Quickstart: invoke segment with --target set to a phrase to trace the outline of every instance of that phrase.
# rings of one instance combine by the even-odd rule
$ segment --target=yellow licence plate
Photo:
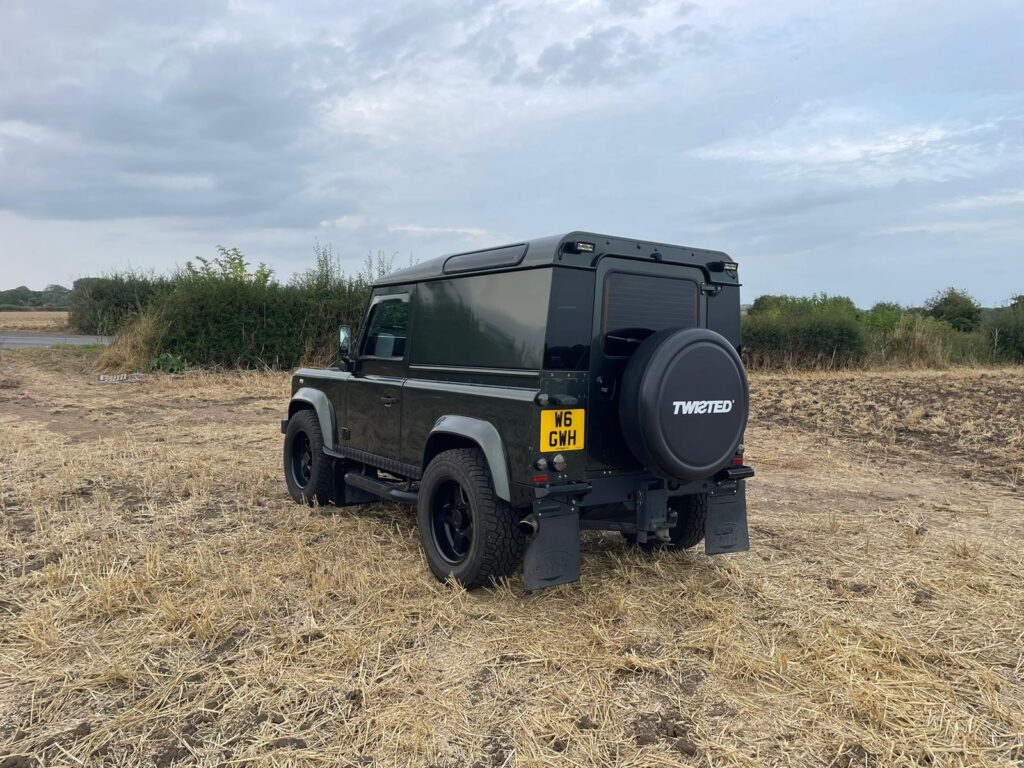
[[[585,409],[571,409],[569,410],[541,410],[541,423],[540,448],[541,452],[581,450],[584,448],[584,431]]]

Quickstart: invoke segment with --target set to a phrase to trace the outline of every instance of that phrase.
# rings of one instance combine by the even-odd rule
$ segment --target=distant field
[[[6,330],[11,331],[32,331],[49,332],[68,331],[68,311],[0,311],[0,331]]]
[[[570,766],[1017,766],[1024,757],[1024,422],[1024,369],[752,375],[753,409],[746,454],[759,473],[749,484],[752,550],[742,555],[708,558],[698,552],[644,556],[613,534],[586,535],[582,582],[526,596],[518,576],[504,587],[468,593],[436,583],[426,570],[411,514],[398,506],[312,510],[290,503],[281,476],[279,420],[287,407],[286,373],[196,373],[109,385],[98,384],[87,354],[60,349],[3,353],[12,370],[0,384],[0,755],[31,755],[42,765],[179,766],[189,765]]]

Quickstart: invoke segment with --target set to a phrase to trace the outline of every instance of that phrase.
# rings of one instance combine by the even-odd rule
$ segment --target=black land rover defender
[[[284,433],[284,471],[290,495],[299,503],[349,505],[384,499],[416,505],[419,532],[429,566],[438,579],[453,577],[469,589],[513,573],[523,559],[526,590],[579,580],[579,529],[614,530],[645,549],[696,546],[703,538],[708,555],[749,549],[744,484],[754,471],[743,462],[743,436],[748,414],[748,382],[740,356],[740,312],[737,264],[724,253],[579,232],[443,257],[390,274],[376,284],[355,344],[347,327],[340,328],[339,367],[296,370]]]

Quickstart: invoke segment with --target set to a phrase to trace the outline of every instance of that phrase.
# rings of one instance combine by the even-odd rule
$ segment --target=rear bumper
[[[710,477],[687,483],[668,483],[649,473],[590,477],[584,480],[569,480],[562,482],[533,486],[530,494],[533,499],[541,499],[551,497],[571,497],[582,511],[590,508],[621,504],[628,505],[635,500],[638,488],[663,490],[668,498],[704,493],[713,493],[716,489],[734,487],[737,482],[755,477],[754,469],[746,465],[730,465]]]
[[[524,586],[529,591],[579,580],[580,529],[609,530],[632,534],[639,543],[666,538],[679,513],[670,507],[664,481],[634,481],[634,489],[629,499],[613,505],[587,507],[583,502],[600,489],[586,482],[540,488],[529,518],[533,532],[528,542],[524,560]],[[705,554],[712,555],[749,550],[745,488],[745,479],[717,481],[708,492],[704,536]]]

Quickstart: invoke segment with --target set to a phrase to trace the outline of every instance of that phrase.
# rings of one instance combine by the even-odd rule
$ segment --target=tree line
[[[22,310],[27,311],[61,311],[68,310],[70,306],[72,290],[68,288],[57,284],[52,284],[39,291],[30,289],[26,286],[19,286],[15,288],[0,291],[0,311]]]

